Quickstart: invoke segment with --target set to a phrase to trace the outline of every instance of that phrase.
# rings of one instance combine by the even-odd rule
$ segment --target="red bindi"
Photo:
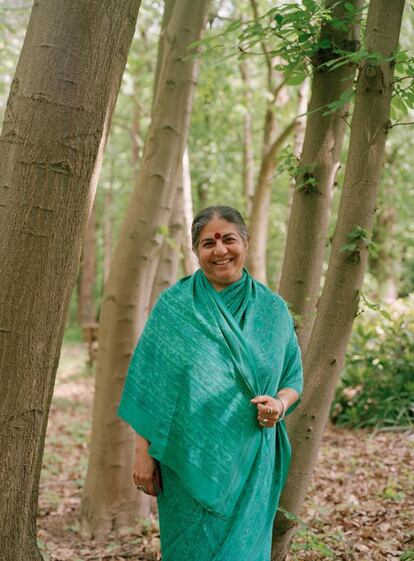
[[[221,234],[219,233],[215,233],[214,236],[215,239],[219,239],[221,238]]]

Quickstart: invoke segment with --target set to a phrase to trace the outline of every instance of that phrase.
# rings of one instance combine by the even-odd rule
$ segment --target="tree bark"
[[[346,125],[345,120],[349,107],[349,102],[337,111],[324,116],[329,104],[338,100],[343,93],[352,89],[356,66],[348,64],[334,70],[320,69],[318,65],[339,56],[332,49],[339,48],[354,51],[358,43],[359,26],[356,22],[338,26],[325,25],[321,31],[321,38],[330,40],[332,48],[321,51],[314,61],[315,67],[313,75],[312,90],[301,160],[300,159],[288,227],[279,291],[296,315],[301,317],[297,332],[302,351],[305,352],[310,336],[316,313],[316,305],[319,292],[331,210],[332,192],[337,171]],[[349,15],[343,1],[327,0],[326,7],[331,8],[334,21],[338,21]],[[351,0],[351,4],[357,7],[361,4],[360,0]]]
[[[110,122],[134,29],[140,1],[124,0],[78,2],[43,0],[34,3],[19,61],[12,84],[0,140],[0,212],[1,216],[0,257],[2,280],[0,287],[0,450],[0,548],[2,561],[39,561],[41,556],[36,544],[36,521],[39,479],[47,420],[71,292],[75,284],[84,230],[92,207],[99,168]]]
[[[242,60],[239,66],[244,88],[245,110],[244,116],[243,135],[243,191],[246,203],[246,215],[250,216],[252,208],[255,187],[254,180],[254,161],[253,138],[252,96],[250,85],[250,74],[247,60]]]
[[[81,328],[88,324],[96,323],[96,309],[94,295],[94,287],[96,280],[96,214],[95,205],[93,205],[86,230],[83,245],[78,276],[78,321]]]
[[[280,134],[273,142],[264,155],[261,164],[257,183],[253,199],[252,210],[249,223],[249,230],[251,238],[248,254],[247,264],[250,274],[263,283],[267,284],[266,257],[268,228],[269,216],[269,210],[271,203],[272,187],[272,183],[276,168],[276,158],[278,153],[286,140],[294,129],[296,121],[292,121]]]
[[[247,266],[251,274],[261,282],[267,284],[266,259],[268,226],[272,189],[272,183],[276,168],[276,158],[285,141],[294,129],[295,125],[295,119],[281,131],[276,119],[276,108],[279,108],[288,101],[288,97],[285,85],[287,79],[280,73],[275,71],[274,66],[275,61],[271,56],[269,48],[265,42],[261,40],[261,45],[267,67],[268,96],[270,100],[267,104],[264,123],[262,154],[259,173],[253,196],[249,218],[250,245],[247,260]],[[259,20],[259,12],[257,0],[250,0],[254,18]]]
[[[109,184],[104,193],[104,206],[103,229],[103,244],[104,248],[103,263],[103,285],[105,285],[109,275],[110,265],[112,253],[112,241],[113,219],[113,194],[114,172],[114,164],[112,160],[109,168],[111,168]]]
[[[195,272],[198,267],[197,260],[192,249],[191,227],[193,216],[193,207],[191,183],[190,163],[188,145],[184,152],[182,164],[182,197],[183,203],[182,216],[183,224],[181,245],[183,254],[183,266],[185,275],[189,275]]]
[[[293,450],[292,461],[286,485],[281,498],[281,508],[298,515],[308,487],[331,404],[342,367],[356,312],[368,255],[368,249],[377,198],[378,185],[384,154],[386,136],[389,129],[389,117],[394,68],[393,61],[379,63],[366,58],[360,68],[357,85],[355,106],[352,120],[350,144],[343,189],[325,284],[318,306],[318,313],[304,361],[305,383],[302,401],[294,415],[289,420],[288,427]],[[397,52],[404,0],[396,0],[391,4],[386,0],[371,0],[368,12],[366,36],[367,51],[378,53],[386,60]],[[293,529],[292,522],[279,512],[275,522],[273,542],[272,561],[285,559]],[[352,232],[354,236],[354,248],[350,247]],[[363,233],[355,238],[356,227]]]
[[[396,241],[397,211],[395,204],[396,196],[394,180],[392,176],[382,188],[381,201],[379,205],[380,209],[376,217],[373,229],[373,239],[379,250],[369,256],[368,264],[369,270],[375,278],[376,282],[375,297],[380,302],[391,304],[398,298],[398,289],[401,260],[401,255],[398,249]],[[394,153],[391,158],[387,158],[388,164],[393,165],[396,156]]]
[[[163,240],[163,231],[169,223],[175,194],[176,176],[187,139],[197,67],[197,59],[189,57],[189,45],[200,37],[210,3],[206,0],[167,0],[160,41],[159,58],[157,65],[151,123],[144,149],[138,181],[113,254],[110,274],[105,288],[100,326],[90,457],[81,508],[82,532],[99,538],[114,528],[118,530],[133,523],[137,510],[137,493],[132,480],[133,456],[133,431],[117,417],[116,413],[123,387],[126,372],[139,335],[147,318],[152,287],[158,264]]]
[[[183,231],[183,220],[182,199],[183,201],[182,187],[178,185],[176,196],[170,220],[168,237],[164,237],[159,261],[152,289],[150,301],[151,310],[161,292],[176,282],[178,273],[180,258],[180,249]],[[178,177],[182,176],[182,170],[179,168]]]

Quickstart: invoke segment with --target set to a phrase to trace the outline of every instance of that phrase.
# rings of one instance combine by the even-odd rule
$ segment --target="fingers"
[[[141,491],[148,495],[155,496],[159,493],[162,488],[160,475],[158,469],[156,469],[151,479],[139,477],[134,473],[133,478],[135,485],[139,491]]]
[[[251,401],[251,403],[259,404],[257,403],[265,403],[269,402],[270,396],[266,395],[259,395],[261,396],[257,396],[249,401]]]
[[[256,404],[258,413],[257,418],[259,425],[263,428],[273,428],[277,421],[279,416],[279,412],[275,406],[274,408],[274,399],[266,395],[261,396],[257,396],[250,401]]]

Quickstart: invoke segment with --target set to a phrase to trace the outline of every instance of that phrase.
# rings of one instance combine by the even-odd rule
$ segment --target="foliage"
[[[398,300],[387,308],[388,317],[381,316],[374,310],[367,309],[356,321],[345,363],[345,368],[331,410],[331,418],[335,423],[357,428],[370,427],[411,426],[414,421],[414,294],[407,298]]]
[[[265,108],[268,100],[267,61],[260,43],[264,41],[277,70],[286,73],[289,103],[277,107],[277,122],[280,129],[294,117],[298,85],[313,69],[320,50],[328,49],[327,38],[320,35],[320,25],[329,23],[339,27],[355,16],[350,3],[344,20],[333,20],[321,1],[257,0],[260,17],[254,20],[249,0],[216,2],[211,12],[200,64],[200,72],[194,101],[189,143],[194,209],[213,203],[231,204],[245,212],[246,202],[242,190],[244,117],[247,111],[251,113],[253,124],[254,171],[257,178],[261,156]],[[105,252],[104,218],[109,215],[112,242],[114,246],[127,207],[150,119],[153,79],[157,54],[157,45],[163,4],[159,0],[141,6],[135,35],[114,116],[95,201],[97,224],[97,280],[94,294],[99,303],[103,288],[103,261]],[[412,128],[402,123],[414,121],[410,107],[414,66],[411,60],[414,12],[407,10],[404,17],[400,49],[396,56],[396,88],[387,143],[387,154],[380,189],[379,212],[394,207],[396,216],[395,233],[386,232],[379,243],[391,260],[387,268],[396,272],[399,294],[406,295],[414,290],[414,253],[411,209],[414,204],[413,174],[414,170]],[[282,262],[288,215],[289,191],[297,171],[297,160],[289,147],[279,157],[273,184],[267,252],[268,277],[273,289]],[[3,54],[0,64],[0,116],[4,111],[9,89],[32,4],[24,0],[4,0],[0,5],[0,45]],[[364,44],[355,55],[333,45],[337,59],[319,61],[321,69],[345,62],[347,55],[356,64],[364,58]],[[370,300],[377,296],[378,273],[372,268],[363,289]],[[77,340],[80,334],[76,329],[76,297],[74,292],[67,335],[70,340]],[[344,166],[337,175],[330,230],[333,234]],[[345,92],[342,98],[325,108],[325,112],[338,111],[348,99],[353,97],[353,92]],[[241,81],[239,59],[245,59],[250,68],[248,85]],[[301,170],[304,182],[298,187],[312,187],[312,168]],[[139,160],[134,164],[132,154],[135,145]],[[346,141],[340,161],[346,160]],[[112,194],[112,203],[108,209],[107,194]],[[404,101],[404,108],[398,107],[400,97]],[[251,95],[246,97],[246,86]]]

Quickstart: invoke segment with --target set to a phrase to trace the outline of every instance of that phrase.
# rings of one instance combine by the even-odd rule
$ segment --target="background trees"
[[[260,263],[258,273],[274,290],[280,277],[280,289],[297,315],[301,343],[307,347],[317,311],[321,319],[314,325],[314,341],[305,360],[308,372],[328,369],[337,378],[354,313],[359,314],[361,308],[384,308],[384,303],[413,293],[414,263],[412,212],[414,201],[411,127],[402,124],[413,121],[412,13],[405,11],[399,47],[391,55],[395,74],[386,152],[383,163],[376,142],[380,113],[358,116],[355,92],[355,76],[361,80],[367,60],[370,70],[383,62],[368,58],[366,44],[356,41],[359,22],[364,33],[367,11],[358,12],[359,2],[318,2],[307,0],[301,3],[235,0],[213,3],[208,15],[206,40],[201,45],[201,64],[188,137],[189,174],[194,211],[213,203],[232,204],[251,217],[252,232],[261,231],[261,243],[250,247]],[[169,202],[162,211],[144,209],[144,190],[139,195],[134,213],[151,224],[142,230],[142,244],[155,239],[148,282],[132,283],[132,290],[119,280],[116,299],[137,303],[141,312],[130,312],[130,329],[112,331],[108,317],[108,294],[114,294],[114,272],[108,277],[111,258],[115,270],[123,270],[111,247],[125,248],[125,236],[120,232],[136,183],[140,181],[146,164],[144,146],[150,129],[153,83],[157,65],[157,45],[162,24],[163,2],[152,2],[141,9],[111,128],[95,201],[95,222],[90,222],[90,240],[97,239],[88,275],[82,267],[78,279],[81,290],[72,294],[65,335],[65,342],[81,340],[78,312],[86,309],[81,294],[88,295],[89,318],[97,312],[106,328],[101,332],[99,370],[122,371],[149,304],[159,289],[173,279],[174,269],[181,275],[191,267],[184,262],[184,251],[176,251],[181,244],[182,208]],[[14,218],[2,223],[2,242],[8,258],[1,264],[6,312],[15,313],[15,301],[29,302],[29,287],[38,286],[32,312],[37,322],[23,322],[23,315],[15,314],[16,324],[26,325],[13,345],[1,348],[8,371],[17,347],[25,351],[25,371],[43,372],[37,380],[45,380],[46,410],[60,345],[60,336],[50,345],[47,369],[37,358],[45,357],[40,320],[52,301],[57,323],[64,320],[70,282],[62,293],[62,268],[68,271],[80,246],[73,231],[80,232],[92,203],[93,179],[86,202],[87,181],[76,185],[79,206],[66,205],[67,217],[55,242],[69,251],[51,263],[53,252],[44,253],[38,243],[29,244],[31,237],[21,238],[21,252],[14,253],[13,236],[28,215],[28,192],[22,183],[12,196]],[[391,349],[408,348],[399,315],[390,308],[393,321],[388,343],[367,359],[358,380],[347,373],[343,384],[352,390],[356,403],[344,393],[337,394],[333,416],[338,422],[347,415],[355,424],[368,423],[362,412],[367,404],[359,389],[380,364],[392,373],[385,386],[393,383],[394,370],[405,377],[406,368],[398,363]],[[2,2],[1,9],[0,40],[5,51],[1,62],[0,111],[4,112],[8,92],[28,16],[27,2]],[[372,244],[369,219],[364,227],[359,217],[348,224],[343,211],[338,212],[341,191],[353,193],[347,200],[348,211],[357,204],[362,212],[364,190],[360,185],[373,151],[372,172],[383,170],[376,204],[371,201],[365,219],[375,206]],[[298,114],[298,96],[306,75],[313,78],[304,148],[299,161],[294,154],[293,124]],[[333,383],[324,399],[325,415],[312,425],[312,439],[290,427],[298,454],[296,466],[311,464],[301,440],[311,449],[318,442],[335,388]],[[361,271],[367,244],[371,249],[364,284],[337,275],[344,262],[353,273],[361,266],[351,260],[362,254]],[[356,318],[356,328],[365,330],[356,336],[347,361],[360,360],[361,339],[371,341],[375,329]],[[393,396],[393,417],[385,423],[409,423],[412,416],[407,396],[403,405]],[[94,107],[90,124],[109,102],[105,87],[87,98]],[[67,161],[53,150],[60,144],[51,127],[44,162]],[[37,167],[36,186],[45,185],[44,196],[49,198],[47,164]],[[351,120],[353,131],[358,129],[362,139],[353,153],[348,147]],[[40,283],[40,271],[60,271],[52,285]],[[180,169],[176,177],[171,171],[168,198],[183,182]],[[252,210],[252,186],[259,186],[262,179],[265,200],[256,189],[256,215]],[[284,144],[266,160],[269,150],[285,129]],[[309,377],[307,391],[310,408],[318,388]],[[33,223],[38,232],[53,226],[48,217]],[[10,189],[1,185],[2,205],[9,205]],[[345,290],[359,291],[363,295],[356,313],[356,301]],[[331,349],[339,349],[333,358],[325,352],[328,326]],[[92,472],[86,490],[86,496],[99,479]],[[24,254],[25,269],[18,269],[9,256],[13,254],[19,264]],[[20,63],[18,70],[25,79],[35,79]],[[46,132],[41,119],[35,123],[38,136]],[[111,340],[121,342],[109,361]],[[16,112],[12,104],[3,129],[10,135],[7,120]],[[9,152],[1,161],[9,164],[18,154]],[[45,99],[34,99],[42,116]],[[43,415],[37,433],[43,435],[46,420]],[[384,422],[382,411],[376,418],[377,426]],[[17,290],[16,274],[25,279]],[[351,167],[361,162],[359,154],[365,154],[361,168]],[[412,300],[406,297],[407,317]],[[34,159],[25,155],[26,168]],[[9,373],[4,379],[12,392]],[[13,167],[6,167],[5,174],[15,173]],[[59,216],[66,217],[58,200]],[[101,57],[100,62],[107,71],[109,65]],[[169,167],[167,156],[159,165]],[[36,495],[28,507],[33,512]],[[371,9],[382,2],[371,0]],[[7,206],[0,206],[0,213],[7,213]],[[368,140],[365,131],[375,131]],[[126,259],[135,264],[133,253]],[[39,326],[34,340],[33,325]],[[41,188],[31,192],[37,198]],[[121,337],[128,331],[128,343]],[[12,285],[16,300],[10,298]],[[97,160],[90,156],[88,166]],[[363,152],[368,144],[372,152]]]

